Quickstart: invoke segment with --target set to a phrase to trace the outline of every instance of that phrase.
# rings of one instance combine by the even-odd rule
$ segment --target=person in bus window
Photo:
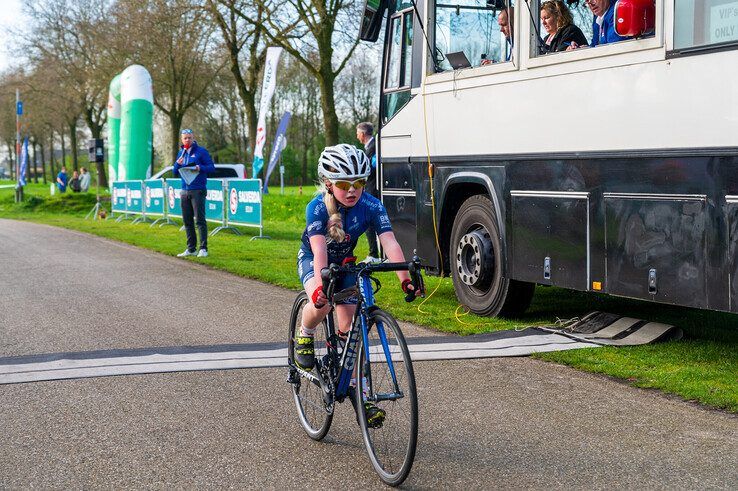
[[[573,20],[571,12],[562,0],[547,0],[541,4],[540,11],[540,17],[543,28],[547,34],[543,39],[540,49],[541,54],[564,51],[574,43],[581,45],[587,45],[586,38],[580,28],[573,24]]]
[[[512,57],[512,52],[514,45],[513,22],[514,24],[514,7],[506,7],[499,12],[498,17],[498,25],[501,33],[504,35],[506,43],[506,48],[503,52],[504,61],[510,61]],[[487,65],[495,62],[495,60],[491,60],[487,58],[483,58],[480,65]]]
[[[593,37],[589,46],[594,47],[600,45],[608,44],[630,39],[629,37],[623,37],[618,35],[615,30],[614,19],[614,12],[615,2],[608,0],[584,0],[594,15],[593,22]],[[574,42],[566,50],[576,49],[584,46]]]

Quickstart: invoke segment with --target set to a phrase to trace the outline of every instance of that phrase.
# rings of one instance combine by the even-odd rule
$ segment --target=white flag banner
[[[282,47],[268,47],[267,52],[266,61],[264,69],[264,76],[261,95],[255,146],[252,177],[255,179],[262,168],[264,163],[263,154],[263,149],[266,139],[266,131],[265,122],[270,103],[276,87],[276,75],[278,62],[282,51]]]

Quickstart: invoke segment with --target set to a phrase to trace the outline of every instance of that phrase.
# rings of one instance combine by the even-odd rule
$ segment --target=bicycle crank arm
[[[366,398],[367,401],[374,402],[388,401],[392,401],[404,398],[404,394],[401,392],[390,394],[378,394],[370,398]]]

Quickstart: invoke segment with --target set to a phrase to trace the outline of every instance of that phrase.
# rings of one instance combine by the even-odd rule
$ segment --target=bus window
[[[453,69],[445,55],[462,51],[473,66],[490,63],[509,61],[512,53],[512,35],[509,42],[501,31],[499,21],[501,14],[504,22],[513,25],[513,13],[501,13],[506,7],[503,0],[459,0],[455,2],[443,3],[449,0],[440,0],[435,6],[435,35],[436,71],[445,71]]]
[[[382,125],[390,120],[410,99],[410,90],[412,71],[413,25],[413,10],[405,10],[392,15],[389,20],[389,40],[387,48],[386,68],[382,99]]]
[[[393,16],[390,20],[390,41],[388,49],[387,66],[384,89],[387,90],[397,90],[409,88],[411,75],[412,51],[413,32],[412,31],[412,11],[404,11]]]
[[[675,0],[674,48],[678,50],[704,46],[737,44],[738,38],[738,0]]]
[[[571,43],[577,37],[588,45],[592,39],[593,15],[585,0],[575,0],[571,3],[563,1],[563,9],[560,3],[550,0],[542,0],[531,4],[536,10],[532,13],[537,23],[537,32],[540,37],[537,45],[531,47],[532,55],[549,54],[564,51]],[[559,30],[558,39],[550,34],[553,24]]]
[[[632,34],[639,37],[653,36],[655,8],[655,1],[648,0],[540,0],[533,15],[537,18],[536,25],[540,38],[538,45],[531,48],[532,55],[561,52],[578,47],[593,47],[633,39]]]

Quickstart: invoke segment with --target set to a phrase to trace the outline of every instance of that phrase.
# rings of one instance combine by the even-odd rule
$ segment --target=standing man
[[[373,196],[378,198],[378,191],[376,165],[376,155],[374,133],[374,129],[372,123],[368,122],[360,122],[356,128],[356,137],[364,147],[367,156],[370,162],[371,172],[368,178],[365,192],[369,193]],[[365,232],[368,241],[369,249],[369,253],[363,262],[380,262],[379,256],[376,233],[371,225]]]
[[[66,171],[66,167],[62,164],[61,170],[57,176],[56,181],[58,188],[61,193],[64,193],[66,190],[68,178]]]
[[[90,174],[85,167],[81,167],[81,174],[79,178],[80,188],[81,192],[88,192],[90,186],[91,178]]]
[[[184,257],[191,256],[208,257],[207,242],[208,233],[205,212],[205,208],[207,189],[207,174],[214,171],[214,165],[208,151],[204,148],[199,146],[194,139],[194,132],[190,129],[182,129],[181,134],[181,149],[173,167],[173,176],[182,178],[181,202],[182,216],[187,238],[187,249],[177,257]],[[195,231],[195,221],[200,238],[200,248],[196,254],[197,237]]]

